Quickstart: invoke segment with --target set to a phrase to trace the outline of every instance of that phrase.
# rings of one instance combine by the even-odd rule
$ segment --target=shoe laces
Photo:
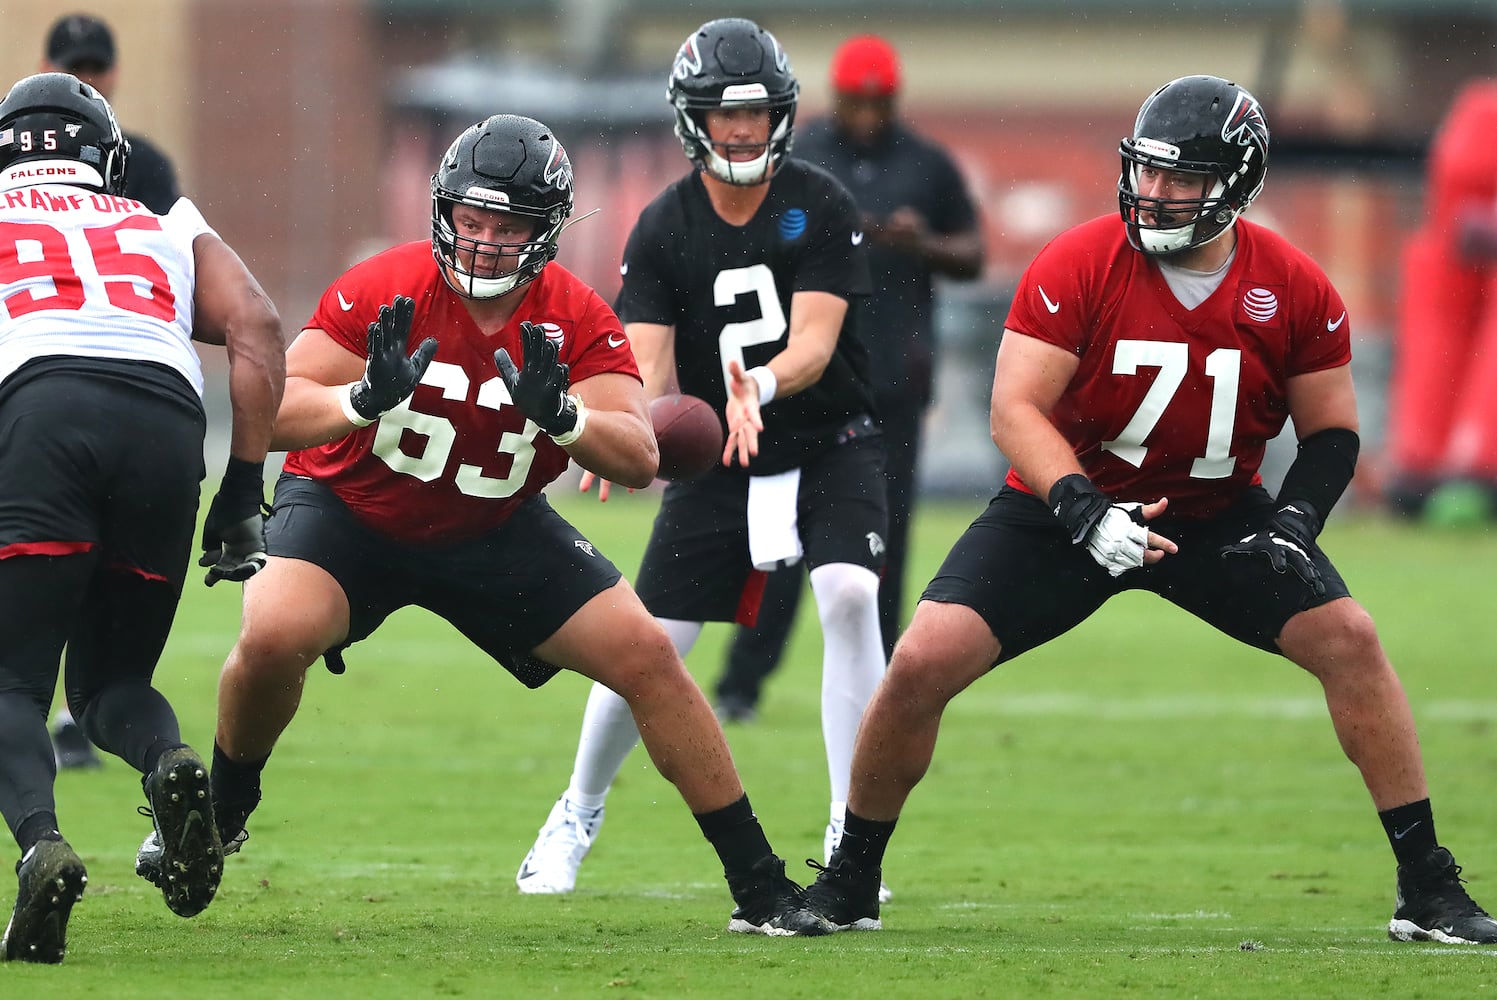
[[[563,855],[569,859],[574,852],[590,850],[593,839],[586,820],[570,808],[564,807],[559,822],[547,828],[536,848],[537,857],[552,857]]]

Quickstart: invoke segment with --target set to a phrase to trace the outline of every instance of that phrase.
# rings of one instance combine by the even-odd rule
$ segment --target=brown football
[[[651,418],[659,449],[659,478],[667,480],[692,479],[703,474],[720,461],[724,443],[724,432],[717,413],[708,403],[698,397],[682,394],[670,394],[655,398],[650,405]]]

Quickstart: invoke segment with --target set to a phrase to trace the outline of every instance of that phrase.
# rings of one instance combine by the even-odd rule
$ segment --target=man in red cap
[[[973,279],[982,271],[984,252],[978,214],[964,181],[948,153],[902,124],[894,109],[902,81],[897,51],[884,38],[863,34],[846,40],[834,55],[829,76],[835,99],[831,116],[812,122],[797,134],[792,156],[827,169],[849,189],[860,208],[874,291],[859,312],[886,448],[889,518],[887,562],[880,590],[880,621],[887,656],[901,629],[906,544],[914,499],[921,427],[931,399],[936,346],[932,278]],[[776,667],[785,646],[802,590],[801,573],[792,569],[771,573],[756,628],[739,628],[730,647],[726,669],[716,688],[716,709],[726,721],[751,721],[764,678]]]

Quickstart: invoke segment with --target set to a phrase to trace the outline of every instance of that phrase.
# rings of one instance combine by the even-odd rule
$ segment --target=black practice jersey
[[[786,347],[792,295],[802,291],[827,292],[848,299],[850,308],[832,358],[817,384],[764,406],[760,450],[749,468],[758,475],[794,468],[830,444],[851,418],[873,411],[865,349],[857,334],[857,303],[871,288],[857,209],[843,185],[820,168],[787,159],[776,168],[767,197],[751,221],[740,228],[723,221],[712,207],[700,176],[694,172],[671,185],[642,212],[626,244],[616,311],[622,321],[674,326],[676,374],[682,392],[701,397],[723,414],[727,397],[727,366],[738,358],[747,370],[766,363]]]

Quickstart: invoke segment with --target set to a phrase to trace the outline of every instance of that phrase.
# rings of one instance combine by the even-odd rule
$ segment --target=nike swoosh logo
[[[1417,821],[1401,831],[1394,831],[1394,840],[1402,840],[1410,833],[1419,826],[1421,825],[1422,821]]]
[[[854,232],[851,237],[851,244],[854,246],[859,246],[863,242],[864,236],[864,232]]]
[[[353,303],[346,300],[343,296],[340,289],[337,293],[337,299],[341,309],[346,312],[351,310],[353,307]]]
[[[629,269],[628,263],[623,263],[620,268],[620,276],[627,276]]]
[[[1344,310],[1340,317],[1333,321],[1327,321],[1326,328],[1328,332],[1335,332],[1342,324],[1346,318],[1347,314]]]
[[[1036,285],[1037,288],[1047,309],[1050,314],[1056,314],[1061,306],[1058,302],[1052,302],[1046,294],[1042,286]]]
[[[611,348],[617,348],[621,346],[625,343],[625,338],[617,335],[610,335],[607,340],[608,346]]]

